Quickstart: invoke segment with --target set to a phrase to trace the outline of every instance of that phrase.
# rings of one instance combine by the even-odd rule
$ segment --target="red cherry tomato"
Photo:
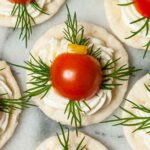
[[[52,64],[51,69],[51,74],[52,84],[56,91],[61,95],[71,100],[75,100],[79,101],[80,100],[84,100],[89,98],[95,95],[100,86],[102,82],[102,72],[101,67],[98,61],[91,56],[87,55],[79,54],[61,54],[56,58]]]
[[[150,0],[134,0],[135,2],[135,6],[138,12],[143,16],[147,18],[150,18]]]
[[[10,2],[18,4],[28,4],[32,2],[34,0],[9,0]]]

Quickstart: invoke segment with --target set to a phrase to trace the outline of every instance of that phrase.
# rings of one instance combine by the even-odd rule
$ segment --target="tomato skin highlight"
[[[51,66],[51,76],[52,84],[54,88],[58,93],[64,97],[68,98],[69,100],[73,100],[78,101],[87,99],[95,95],[100,86],[102,82],[102,72],[101,67],[99,62],[91,56],[87,55],[79,54],[71,54],[67,53],[69,54],[62,54],[57,57],[54,61]]]
[[[150,0],[134,0],[134,4],[138,12],[143,16],[150,19]]]
[[[11,2],[17,4],[28,4],[34,1],[32,0],[8,0]]]

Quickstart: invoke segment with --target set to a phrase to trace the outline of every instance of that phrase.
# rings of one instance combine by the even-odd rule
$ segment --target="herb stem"
[[[56,135],[57,133],[57,137],[59,141],[59,142],[61,145],[63,149],[64,150],[69,150],[70,149],[69,144],[70,137],[70,133],[69,129],[67,129],[67,133],[66,135],[63,127],[59,122],[60,130],[61,128],[62,138],[60,136],[57,132]],[[83,143],[85,139],[85,138],[84,136],[78,145],[77,144],[76,150],[85,150],[86,146],[87,145],[83,145]]]
[[[11,13],[12,16],[17,16],[16,23],[14,29],[15,31],[18,28],[22,29],[21,30],[19,37],[22,41],[25,41],[25,45],[27,48],[28,42],[28,41],[30,38],[32,34],[32,25],[35,25],[36,24],[34,19],[30,13],[28,11],[27,6],[29,5],[21,4],[14,4],[14,6]],[[30,4],[33,9],[35,9],[35,10],[48,15],[44,10],[44,9],[40,7],[36,1],[37,0],[35,0]]]
[[[145,116],[139,116],[126,109],[127,108],[120,107],[122,111],[124,111],[128,116],[129,114],[129,117],[125,117],[121,118],[117,116],[114,115],[114,117],[117,119],[114,119],[102,122],[103,123],[116,123],[112,126],[119,126],[117,125],[128,126],[133,126],[136,128],[132,131],[135,132],[139,130],[143,130],[148,129],[150,128],[150,116],[146,117],[148,116],[144,117]],[[150,109],[142,105],[139,105],[129,100],[127,100],[131,105],[131,107],[134,111],[135,109],[144,113],[146,113],[150,114]],[[146,132],[149,133],[150,131]]]

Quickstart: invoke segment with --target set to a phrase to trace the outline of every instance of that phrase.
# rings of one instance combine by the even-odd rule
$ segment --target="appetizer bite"
[[[26,46],[27,46],[28,39],[29,40],[32,33],[32,26],[38,24],[39,24],[47,20],[57,13],[57,12],[63,4],[66,1],[64,0],[0,0],[0,26],[13,27],[14,29],[21,28],[19,39],[25,41]]]
[[[72,131],[73,132],[69,132],[69,128],[67,132],[64,131],[63,126],[60,125],[62,134],[61,135],[57,134],[57,136],[51,137],[39,145],[37,149],[35,150],[63,150],[68,150],[72,149],[77,150],[108,150],[104,145],[92,138],[80,132],[79,133],[78,137],[76,136],[76,132]]]
[[[105,0],[105,5],[106,13],[108,20],[109,23],[112,30],[116,35],[117,37],[128,45],[134,47],[134,48],[143,49],[145,50],[144,56],[145,58],[146,54],[150,49],[150,34],[149,30],[150,26],[150,1],[148,0]]]
[[[42,111],[51,118],[59,122],[77,127],[84,126],[100,122],[107,117],[119,106],[122,101],[127,89],[129,76],[139,70],[128,66],[128,55],[118,40],[117,40],[104,29],[95,25],[88,23],[78,23],[76,13],[72,17],[67,7],[68,11],[67,19],[64,24],[55,27],[49,30],[35,45],[31,52],[30,57],[25,66],[15,65],[27,70],[27,90],[24,94],[27,100],[32,99]]]
[[[4,61],[0,61],[0,149],[3,147],[6,142],[10,139],[14,132],[18,124],[18,120],[21,109],[27,107],[31,105],[27,102],[17,99],[21,97],[20,92],[18,85],[15,80],[12,74],[9,66]]]
[[[106,122],[112,122],[116,123],[113,125],[119,125],[123,126],[124,132],[127,139],[129,143],[134,150],[149,150],[150,148],[150,143],[149,145],[150,137],[150,75],[148,74],[147,74],[138,81],[136,83],[132,88],[127,97],[127,101],[125,102],[125,106],[121,108],[123,112],[122,117],[120,117],[116,116],[116,119],[108,121]]]

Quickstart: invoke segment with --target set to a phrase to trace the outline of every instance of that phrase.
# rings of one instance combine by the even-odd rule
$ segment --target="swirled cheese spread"
[[[63,53],[67,53],[67,47],[69,43],[67,40],[63,39],[59,40],[54,38],[51,38],[48,42],[44,48],[40,48],[37,53],[37,54],[44,62],[50,66],[54,59],[59,55]],[[89,106],[92,109],[90,110],[84,105],[82,101],[81,102],[81,107],[83,111],[84,111],[86,115],[91,115],[95,113],[101,109],[105,107],[111,102],[112,98],[112,91],[110,90],[101,90],[103,89],[99,90],[95,96],[88,100],[86,100],[86,102]],[[56,109],[65,110],[67,104],[69,100],[67,98],[63,97],[56,92],[54,88],[51,88],[48,93],[43,99],[44,103],[49,106]],[[101,48],[101,62],[100,62],[103,66],[109,60],[113,60],[113,49],[106,47],[104,43],[99,39],[92,37],[87,37],[91,40],[90,41],[89,47],[91,47],[94,43],[94,48],[95,52],[98,48]],[[108,70],[105,70],[109,73],[110,73],[114,70],[112,69]],[[113,80],[112,80],[107,81],[112,84]]]

